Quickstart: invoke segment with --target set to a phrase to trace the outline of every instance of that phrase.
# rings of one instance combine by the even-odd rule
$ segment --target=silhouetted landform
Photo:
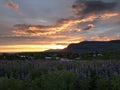
[[[44,51],[45,52],[60,52],[62,50],[60,49],[51,49]]]
[[[120,40],[116,40],[112,41],[86,41],[76,44],[71,44],[66,48],[62,50],[58,49],[53,50],[53,49],[42,52],[29,52],[13,53],[0,53],[0,60],[120,60]]]
[[[75,44],[71,44],[66,48],[62,51],[68,52],[72,52],[83,53],[94,52],[109,51],[115,51],[113,50],[117,51],[115,50],[120,50],[120,40],[115,40],[111,41],[84,41],[80,43]]]

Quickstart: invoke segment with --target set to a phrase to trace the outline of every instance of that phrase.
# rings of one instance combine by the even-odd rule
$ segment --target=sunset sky
[[[71,43],[77,43],[79,42],[88,40],[89,41],[103,41],[116,40],[120,39],[120,0],[0,0],[0,52],[27,52],[42,51],[50,49],[62,49],[66,47]]]

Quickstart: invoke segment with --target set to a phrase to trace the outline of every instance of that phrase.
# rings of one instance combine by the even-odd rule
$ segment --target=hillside
[[[66,48],[62,51],[69,52],[76,52],[80,53],[93,52],[108,51],[115,51],[113,50],[117,51],[115,50],[120,50],[120,40],[115,40],[111,41],[84,41],[80,43],[75,44],[71,44]]]

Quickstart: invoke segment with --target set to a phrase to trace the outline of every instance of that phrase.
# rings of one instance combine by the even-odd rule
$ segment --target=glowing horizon
[[[69,43],[62,45],[51,44],[47,45],[11,45],[7,46],[9,45],[4,46],[0,46],[1,50],[0,49],[0,53],[11,53],[24,52],[43,52],[47,50],[54,49],[61,49],[61,50],[65,48],[68,48],[66,47],[70,44],[73,44],[69,42]],[[117,40],[115,39],[104,37],[104,40],[101,39],[96,36],[97,37],[93,37],[91,38],[96,38],[96,41],[106,41]],[[81,42],[73,42],[75,43],[79,43],[84,41],[79,41]]]
[[[66,47],[70,44],[73,43],[78,43],[82,41],[102,41],[119,40],[120,38],[120,1],[118,0],[36,0],[38,1],[30,0],[23,0],[25,1],[17,0],[0,0],[0,52],[38,52],[47,50],[52,49],[62,49]]]
[[[10,45],[8,46],[0,46],[1,50],[0,49],[0,53],[13,52],[40,52],[45,51],[51,49],[63,49],[67,47],[68,46],[62,45]]]

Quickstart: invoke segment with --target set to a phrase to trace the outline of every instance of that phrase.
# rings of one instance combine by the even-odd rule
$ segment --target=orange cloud
[[[18,35],[25,36],[40,36],[53,35],[67,33],[79,33],[83,31],[90,30],[96,26],[93,23],[94,21],[98,21],[102,19],[102,20],[111,18],[112,17],[119,15],[120,14],[116,13],[113,12],[114,8],[118,5],[114,2],[110,2],[98,1],[85,1],[75,0],[79,3],[75,3],[72,7],[72,10],[75,15],[71,18],[71,17],[66,18],[68,19],[62,19],[54,25],[49,26],[37,25],[30,25],[20,24],[14,25],[14,29],[13,32]],[[83,22],[85,24],[80,26],[82,27],[79,27]],[[13,5],[14,7],[14,4]]]
[[[52,26],[48,26],[34,25],[21,25],[19,24],[14,26],[14,31],[13,32],[17,34],[24,35],[41,36],[39,35],[50,35],[65,31],[65,32],[68,31],[77,30],[77,29],[76,25],[80,23],[93,21],[95,21],[93,20],[97,18],[94,16],[89,16],[89,17],[81,19],[77,18],[69,19],[61,21],[63,22],[58,22],[57,24]],[[87,25],[90,27],[91,27],[91,24]]]
[[[102,15],[93,15],[83,18],[79,19],[81,18],[76,17],[68,19],[64,19],[56,23],[58,24],[49,26],[37,25],[30,25],[20,24],[14,25],[14,29],[13,32],[18,35],[22,35],[33,36],[40,36],[53,35],[57,33],[72,32],[77,32],[75,33],[87,30],[91,30],[94,26],[92,23],[90,23],[84,27],[82,25],[82,28],[78,28],[78,26],[77,28],[78,24],[82,23],[93,22],[97,19],[100,19],[98,20],[103,19],[101,20],[112,18],[110,17],[114,17],[120,14],[117,13],[106,13]]]
[[[116,13],[106,13],[100,16],[102,19],[108,19],[112,17],[118,16],[120,14]]]
[[[91,36],[89,35],[84,35],[80,36],[82,32],[85,32],[87,30],[93,30],[91,29],[95,28],[94,22],[102,20],[105,20],[119,15],[120,14],[110,11],[116,6],[112,6],[112,8],[110,5],[115,5],[115,3],[108,3],[100,2],[102,3],[97,5],[101,6],[98,8],[102,9],[101,10],[99,14],[99,10],[96,9],[89,5],[93,4],[90,2],[89,1],[87,5],[81,4],[81,6],[73,5],[72,7],[73,11],[75,14],[75,16],[71,17],[66,18],[68,19],[62,19],[58,21],[55,25],[48,26],[42,25],[32,25],[20,24],[14,25],[14,29],[13,32],[16,36],[21,37],[33,37],[31,38],[37,37],[37,40],[36,38],[28,42],[34,44],[36,43],[37,45],[40,44],[48,45],[49,43],[50,47],[49,48],[50,50],[52,46],[51,45],[53,43],[58,46],[56,47],[61,47],[59,45],[66,46],[70,44],[71,43],[77,43],[81,42],[85,40],[103,41],[115,40],[116,38],[108,36],[110,35],[105,35],[101,37],[98,35]],[[92,13],[90,12],[86,13],[83,11],[92,11]],[[108,7],[101,7],[104,6],[105,5],[109,5]],[[96,3],[100,3],[98,2],[94,2],[94,6]],[[55,48],[55,46],[53,45],[54,47],[52,48]],[[27,42],[28,40],[24,41]],[[96,5],[95,7],[97,7]],[[103,9],[105,8],[105,10]],[[109,7],[111,8],[108,8]],[[92,9],[89,9],[90,8]]]
[[[12,8],[14,10],[18,11],[19,10],[19,6],[16,2],[15,4],[12,0],[10,0],[4,5],[8,7],[8,8]]]

